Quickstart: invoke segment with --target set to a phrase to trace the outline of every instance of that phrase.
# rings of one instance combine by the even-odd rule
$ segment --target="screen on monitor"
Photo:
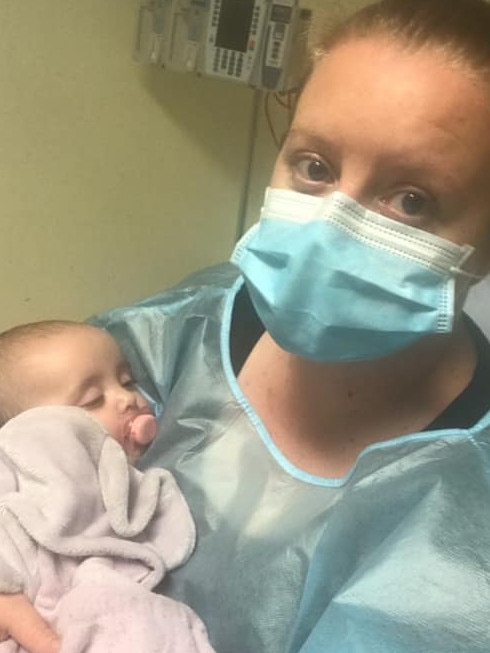
[[[254,0],[222,0],[215,45],[218,47],[242,52],[246,52],[248,43],[254,5]]]

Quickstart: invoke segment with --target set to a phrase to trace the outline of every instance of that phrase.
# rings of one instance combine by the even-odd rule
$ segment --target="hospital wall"
[[[136,7],[136,0],[2,0],[0,7],[0,191],[1,203],[0,270],[0,330],[18,322],[53,317],[82,318],[98,310],[129,302],[160,290],[190,271],[226,258],[235,238],[236,216],[240,200],[253,92],[242,86],[163,72],[159,69],[135,65],[131,58]]]
[[[195,269],[228,258],[236,237],[240,208],[244,208],[244,228],[255,221],[277,152],[264,111],[264,97],[241,85],[173,73],[135,64],[131,57],[137,0],[2,0],[0,7],[0,295],[1,299],[0,330],[20,322],[55,317],[81,319],[99,310],[131,302],[161,290]],[[303,0],[302,6],[337,17],[366,0]],[[288,114],[274,102],[270,108],[276,132],[281,138],[287,126]],[[260,100],[256,123],[252,125],[254,100]],[[255,131],[253,158],[249,162],[251,133]],[[247,163],[251,162],[250,184],[245,188]]]

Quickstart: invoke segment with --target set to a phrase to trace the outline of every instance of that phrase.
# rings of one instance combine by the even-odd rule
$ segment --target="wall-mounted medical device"
[[[140,62],[156,64],[173,70],[208,75],[249,85],[258,88],[276,91],[292,90],[297,84],[304,57],[306,36],[311,12],[299,8],[297,0],[140,0],[134,52],[135,59]]]

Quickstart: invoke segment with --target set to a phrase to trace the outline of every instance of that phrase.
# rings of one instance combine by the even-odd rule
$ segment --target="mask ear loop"
[[[486,275],[478,275],[468,272],[457,267],[454,266],[450,268],[450,272],[457,276],[466,278],[473,281],[480,281],[485,278]]]
[[[474,252],[474,248],[468,245],[464,246],[465,251],[458,266],[451,266],[450,271],[455,277],[455,309],[457,313],[461,312],[468,295],[470,288],[478,282],[482,280],[486,275],[479,275],[466,271],[460,267],[464,265]],[[458,284],[458,279],[461,280]]]
[[[461,268],[465,264],[475,251],[473,247],[469,245],[464,245],[465,250],[464,254],[461,259],[458,266],[451,266],[450,271],[453,275],[465,278],[475,282],[482,280],[486,275],[479,275],[469,272]]]

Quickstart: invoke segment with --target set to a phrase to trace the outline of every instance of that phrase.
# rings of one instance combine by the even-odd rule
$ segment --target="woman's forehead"
[[[443,52],[427,47],[418,51],[408,50],[390,39],[362,38],[349,41],[338,45],[318,62],[301,95],[293,123],[294,131],[303,129],[321,136],[323,127],[326,133],[337,126],[355,122],[359,132],[375,131],[379,136],[394,137],[403,132],[411,131],[415,141],[427,127],[441,128],[451,132],[464,131],[464,136],[479,141],[487,135],[490,148],[490,84],[461,67],[449,67]],[[333,133],[324,134],[329,138],[336,137]]]
[[[413,48],[387,35],[352,38],[336,45],[321,58],[316,63],[301,95],[300,100],[313,87],[330,86],[341,81],[346,88],[356,84],[370,83],[370,87],[364,86],[364,95],[357,99],[362,100],[376,82],[383,85],[385,89],[397,93],[399,89],[411,86],[416,90],[424,86],[428,89],[437,88],[441,85],[469,84],[481,92],[488,92],[489,78],[464,63],[456,64],[454,58],[441,47],[428,45],[418,48]]]

